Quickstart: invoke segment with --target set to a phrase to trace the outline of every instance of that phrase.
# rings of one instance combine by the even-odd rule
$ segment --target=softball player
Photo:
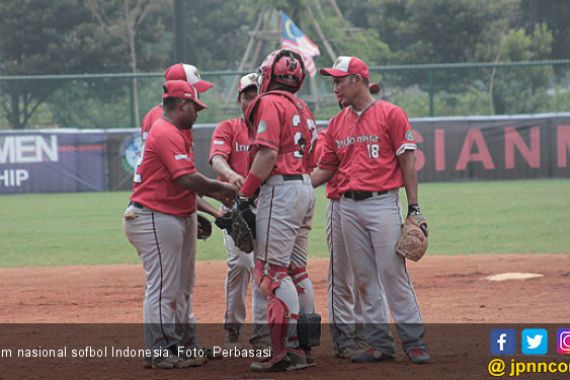
[[[192,251],[185,255],[181,264],[184,271],[181,277],[185,283],[181,290],[177,306],[180,321],[186,321],[182,328],[184,330],[182,342],[184,346],[201,348],[196,339],[195,328],[196,323],[194,314],[191,305],[192,290],[195,282],[195,256],[196,258],[195,245]],[[213,84],[200,78],[198,70],[195,66],[182,63],[171,65],[167,68],[164,74],[166,81],[175,80],[187,81],[194,89],[196,94],[205,92],[212,88]],[[143,119],[141,129],[142,143],[141,152],[144,152],[145,144],[151,129],[155,122],[161,118],[163,114],[163,105],[161,103],[149,110]],[[197,210],[208,213],[216,218],[221,216],[222,212],[211,205],[199,196],[196,197]],[[193,230],[197,228],[197,223],[196,218],[191,218],[189,222],[188,229]],[[182,131],[193,145],[192,134],[189,129]],[[139,165],[135,169],[134,179],[135,183],[140,180]],[[211,351],[206,350],[208,357],[212,358]],[[146,363],[147,368],[151,366],[150,361]]]
[[[306,271],[308,238],[315,201],[309,175],[309,170],[313,145],[317,137],[316,128],[312,115],[306,104],[294,95],[301,87],[305,74],[301,56],[291,51],[283,49],[272,52],[260,66],[259,95],[247,110],[247,120],[256,128],[256,134],[252,153],[254,158],[248,175],[240,191],[243,196],[252,197],[259,188],[258,207],[256,221],[256,241],[254,278],[267,300],[267,316],[271,331],[272,357],[266,361],[252,363],[251,370],[261,372],[270,372],[300,369],[314,364],[309,347],[305,350],[299,348],[297,322],[301,313],[314,314],[314,294],[311,282]]]
[[[248,127],[244,118],[240,117],[221,122],[216,128],[211,138],[210,153],[210,162],[220,181],[228,182],[240,189],[247,175],[249,160],[249,154],[253,140],[255,131]],[[226,310],[224,318],[224,326],[226,330],[225,343],[227,348],[242,347],[241,334],[241,328],[246,318],[246,298],[248,286],[251,282],[254,265],[253,255],[242,252],[234,243],[228,232],[224,230],[224,241],[228,257],[228,268],[225,282],[226,304]],[[267,340],[267,336],[260,331],[260,323],[266,323],[266,311],[263,297],[258,287],[253,286],[253,314],[254,330],[250,343],[255,346],[260,346],[260,341]],[[238,103],[244,116],[247,108],[258,92],[257,74],[253,73],[242,77],[238,84]],[[229,211],[226,207],[222,205],[222,212]]]
[[[178,346],[187,346],[188,330],[181,331],[179,327],[189,324],[191,316],[191,288],[186,285],[189,265],[183,263],[189,256],[193,268],[196,240],[196,193],[207,194],[231,206],[236,194],[234,188],[228,184],[208,179],[197,172],[194,162],[194,155],[191,141],[183,131],[190,129],[197,118],[197,113],[207,107],[197,99],[194,88],[185,81],[167,81],[164,86],[163,102],[164,106],[163,116],[153,125],[138,163],[139,176],[135,182],[130,204],[124,214],[124,230],[131,244],[136,248],[144,267],[146,279],[144,314],[145,346],[153,352],[170,351],[169,356],[154,356],[151,361],[152,368],[179,368],[204,364],[204,358],[178,357]],[[187,305],[181,307],[178,303],[188,291]]]
[[[344,109],[331,120],[318,166],[312,177],[314,186],[329,180],[337,171],[343,178],[338,186],[340,197],[341,226],[344,239],[360,295],[361,309],[365,323],[364,332],[367,342],[373,348],[351,358],[356,362],[375,362],[395,359],[394,341],[389,328],[388,309],[392,314],[406,354],[413,363],[426,363],[430,359],[423,339],[424,327],[413,287],[405,266],[405,259],[395,253],[395,245],[401,233],[402,218],[399,197],[399,188],[405,186],[410,209],[419,209],[417,198],[417,180],[414,151],[416,147],[413,134],[405,113],[395,105],[373,99],[368,90],[368,68],[364,62],[355,57],[339,57],[332,68],[322,69],[320,74],[334,77],[334,92]]]
[[[369,348],[364,339],[357,336],[357,332],[362,326],[362,314],[359,309],[358,290],[355,285],[353,273],[341,230],[340,195],[338,191],[338,185],[341,181],[341,177],[338,172],[327,182],[326,191],[326,197],[329,201],[326,217],[326,227],[327,243],[329,251],[328,290],[328,300],[329,322],[334,353],[337,358],[349,359]],[[315,149],[315,158],[319,158],[321,154],[325,136],[327,129],[319,133]],[[380,83],[370,83],[369,92],[374,95],[380,92]],[[343,108],[339,101],[339,108]]]
[[[356,338],[357,317],[361,315],[356,309],[360,303],[356,301],[358,294],[355,284],[354,277],[341,229],[340,198],[338,187],[341,177],[338,172],[327,182],[326,191],[326,197],[329,201],[326,216],[326,234],[329,253],[328,288],[328,312],[333,351],[337,358],[349,359],[363,351],[364,343]],[[319,133],[315,151],[315,157],[320,157],[324,143],[325,135],[328,130],[324,130]]]

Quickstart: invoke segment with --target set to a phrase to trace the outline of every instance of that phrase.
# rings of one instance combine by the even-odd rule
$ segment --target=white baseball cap
[[[244,91],[250,87],[255,86],[256,89],[258,89],[258,84],[257,80],[259,75],[256,73],[251,73],[244,76],[239,80],[238,87],[238,92],[240,93]]]
[[[179,63],[171,66],[165,71],[164,75],[167,81],[172,80],[184,80],[194,86],[198,92],[202,93],[207,91],[213,87],[213,84],[201,79],[198,70],[194,65]]]
[[[324,76],[342,77],[353,74],[358,74],[364,78],[368,78],[369,74],[368,67],[362,60],[356,57],[343,56],[339,56],[335,61],[332,68],[324,68],[320,70],[320,74]]]

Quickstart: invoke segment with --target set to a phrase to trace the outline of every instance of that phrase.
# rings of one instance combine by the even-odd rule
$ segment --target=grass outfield
[[[570,253],[569,218],[565,211],[569,207],[570,180],[531,180],[525,181],[434,183],[422,184],[420,190],[420,203],[430,225],[430,247],[427,253],[451,255],[481,253]],[[136,253],[123,234],[121,215],[128,201],[129,192],[109,192],[105,193],[84,193],[9,195],[0,196],[0,267],[47,266],[129,263],[139,263]],[[318,201],[310,244],[310,256],[327,257],[324,227],[326,203],[323,188],[317,190]],[[207,242],[198,244],[198,258],[204,260],[225,260],[225,253],[219,230],[215,229],[213,236]]]

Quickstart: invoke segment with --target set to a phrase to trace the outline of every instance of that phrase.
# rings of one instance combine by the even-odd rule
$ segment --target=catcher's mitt
[[[396,244],[396,252],[406,258],[415,261],[417,261],[423,257],[426,252],[428,245],[428,231],[427,220],[421,213],[418,207],[415,211],[411,212],[406,219],[402,229],[402,233]]]
[[[256,234],[255,215],[251,210],[249,201],[238,198],[236,203],[237,207],[231,211],[226,212],[222,217],[216,219],[215,224],[222,229],[225,229],[232,238],[236,247],[246,253],[251,253],[254,248],[254,242]]]
[[[200,214],[199,213],[197,217],[198,221],[198,230],[197,239],[204,240],[205,240],[211,236],[212,232],[212,225],[210,221],[205,217]]]

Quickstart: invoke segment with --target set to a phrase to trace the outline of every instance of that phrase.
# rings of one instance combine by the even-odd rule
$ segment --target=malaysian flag
[[[298,52],[302,57],[306,68],[311,76],[315,76],[317,69],[313,59],[316,56],[320,56],[320,52],[319,47],[306,36],[293,22],[285,13],[280,12],[281,20],[281,47]]]

